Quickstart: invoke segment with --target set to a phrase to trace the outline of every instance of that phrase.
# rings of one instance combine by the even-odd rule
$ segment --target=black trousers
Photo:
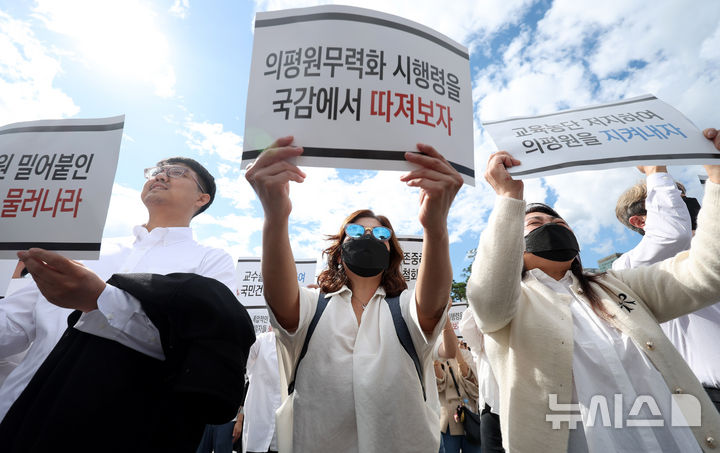
[[[708,387],[704,387],[710,398],[714,404],[719,413],[720,411],[720,389],[716,388]]]
[[[490,407],[486,404],[481,413],[481,441],[483,453],[505,453],[502,444],[502,437],[501,433],[499,415],[490,412]]]

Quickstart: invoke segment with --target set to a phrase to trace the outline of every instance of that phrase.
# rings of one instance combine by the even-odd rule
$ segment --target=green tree
[[[466,287],[471,271],[472,263],[476,255],[477,250],[475,248],[468,251],[466,255],[467,260],[468,258],[472,262],[462,270],[461,279],[463,280],[459,281],[453,280],[451,288],[451,297],[454,303],[466,302]]]

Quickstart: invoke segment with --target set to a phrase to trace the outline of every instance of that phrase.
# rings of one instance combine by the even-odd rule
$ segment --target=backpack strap
[[[425,387],[423,377],[423,373],[419,358],[406,323],[401,313],[401,309],[399,301],[400,297],[396,296],[397,297],[385,298],[392,316],[393,322],[397,336],[401,344],[412,360],[419,378],[424,400],[427,401]]]
[[[313,318],[311,321],[307,331],[303,345],[292,376],[292,380],[288,387],[288,395],[292,394],[294,390],[295,380],[297,373],[298,367],[307,352],[309,342],[318,323],[328,303],[324,293],[321,290],[319,293],[316,310]]]
[[[399,296],[385,299],[391,312],[393,322],[398,339],[405,350],[412,360],[419,378],[424,400],[426,400],[426,392],[424,384],[421,364],[412,340],[406,323],[402,316],[399,301]],[[324,293],[320,292],[318,298],[316,311],[310,324],[297,362],[292,376],[292,380],[288,387],[288,395],[293,394],[298,367],[307,352],[309,342],[318,323],[328,303]]]

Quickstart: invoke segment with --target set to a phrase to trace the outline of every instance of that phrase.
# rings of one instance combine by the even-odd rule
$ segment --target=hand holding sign
[[[447,218],[450,207],[455,196],[463,184],[462,176],[454,169],[442,155],[431,146],[418,143],[417,147],[420,153],[406,153],[405,157],[407,161],[420,166],[420,168],[404,175],[400,179],[410,186],[421,188],[420,197],[420,210],[419,219],[425,230],[436,231],[445,231],[447,227]]]
[[[75,309],[87,312],[97,309],[97,299],[106,287],[106,283],[93,272],[80,263],[66,258],[56,253],[37,248],[33,248],[25,252],[18,252],[18,256],[25,265],[35,281],[40,291],[47,300],[60,307]]]
[[[498,195],[510,198],[523,199],[524,184],[522,180],[514,180],[507,169],[521,164],[521,162],[513,157],[506,151],[500,151],[490,156],[485,174],[485,178]]]
[[[709,180],[715,183],[720,183],[720,165],[705,165],[704,167],[708,175]],[[720,132],[714,128],[708,128],[703,131],[703,135],[708,139],[713,141],[716,149],[720,150]]]
[[[290,163],[288,159],[301,155],[304,150],[300,147],[291,146],[293,139],[292,135],[278,139],[262,152],[258,158],[248,166],[245,176],[258,196],[263,206],[266,218],[282,218],[287,219],[292,209],[289,193],[289,181],[303,182],[306,176],[296,165]]]

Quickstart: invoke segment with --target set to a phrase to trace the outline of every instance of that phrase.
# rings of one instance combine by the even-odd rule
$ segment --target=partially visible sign
[[[36,247],[51,250],[73,259],[98,259],[102,234],[108,210],[124,124],[124,115],[110,118],[93,119],[44,120],[11,124],[0,128],[0,251],[0,259],[16,259],[16,251]]]
[[[270,330],[270,323],[269,319],[268,308],[264,307],[258,307],[254,308],[246,308],[249,314],[253,324],[255,333],[256,336],[269,330]]]
[[[296,144],[304,148],[303,155],[296,160],[298,165],[368,169],[408,170],[412,168],[404,159],[405,151],[417,151],[416,142],[434,146],[460,172],[467,183],[474,185],[473,109],[468,48],[431,29],[400,17],[361,8],[329,5],[324,6],[258,13],[256,17],[242,156],[243,165],[251,161],[276,138],[293,135]]]
[[[618,102],[529,117],[484,122],[483,127],[491,135],[499,150],[506,150],[523,164],[519,166],[510,168],[508,173],[516,178],[527,178],[578,171],[640,165],[717,164],[720,153],[682,113],[652,95],[645,95]]]
[[[468,308],[467,304],[458,304],[452,306],[449,310],[448,314],[454,331],[457,337],[462,337],[459,327],[460,322],[462,319],[462,315],[464,311]]]
[[[265,307],[264,290],[264,285],[261,270],[261,262],[260,258],[242,258],[238,260],[236,269],[237,295],[238,300],[246,307]],[[299,286],[306,286],[315,282],[315,272],[316,260],[296,260],[297,277]]]
[[[397,236],[397,238],[403,251],[403,260],[401,263],[401,270],[404,278],[408,285],[408,289],[412,290],[415,286],[418,278],[419,267],[422,257],[422,250],[423,240],[422,236]]]

